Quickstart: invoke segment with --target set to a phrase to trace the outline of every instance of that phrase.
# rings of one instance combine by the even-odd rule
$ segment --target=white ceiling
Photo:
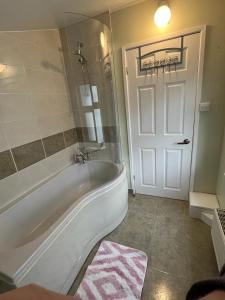
[[[80,20],[80,16],[75,14],[74,13],[80,13],[93,17],[109,10],[114,11],[127,6],[128,6],[144,0],[0,0],[0,30],[4,31],[34,29],[50,29],[64,26]],[[74,12],[71,14],[66,14],[63,12]]]

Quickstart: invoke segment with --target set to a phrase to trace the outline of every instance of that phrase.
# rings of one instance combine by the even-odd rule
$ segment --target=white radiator
[[[214,215],[212,225],[212,231],[211,229],[213,243],[216,257],[218,268],[220,271],[225,261],[225,210],[219,209],[215,209],[214,211]]]

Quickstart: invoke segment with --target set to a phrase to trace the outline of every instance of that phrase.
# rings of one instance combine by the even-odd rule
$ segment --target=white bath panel
[[[225,210],[221,209],[215,209],[214,212],[211,232],[214,249],[217,263],[218,267],[219,272],[223,266],[225,262],[225,222],[224,224],[225,216]]]
[[[125,166],[120,170],[117,165],[108,161],[93,160],[82,164],[74,164],[67,168],[23,198],[14,205],[0,214],[0,273],[5,275],[4,278],[9,278],[12,283],[19,287],[32,283],[35,283],[56,292],[67,293],[74,280],[91,250],[97,242],[116,228],[122,221],[127,213],[128,205],[128,187]],[[5,280],[0,277],[0,283]]]
[[[212,194],[194,192],[190,192],[189,197],[189,206],[190,216],[194,218],[198,218],[202,220],[205,223],[211,226],[212,221],[213,217],[213,213],[215,209],[219,208],[218,200],[217,199],[216,195]]]

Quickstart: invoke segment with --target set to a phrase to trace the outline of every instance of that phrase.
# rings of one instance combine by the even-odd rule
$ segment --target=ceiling
[[[93,17],[107,11],[113,11],[135,4],[144,0],[0,0],[0,30],[3,31],[26,30],[33,29],[49,29],[58,28],[79,21],[82,17],[78,14],[82,14]],[[73,14],[63,13],[65,12],[73,12]]]

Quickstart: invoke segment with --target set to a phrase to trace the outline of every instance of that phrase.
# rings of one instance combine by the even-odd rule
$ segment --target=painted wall
[[[220,161],[220,165],[218,177],[217,190],[217,195],[221,209],[225,209],[225,133],[224,135],[223,144],[221,156]]]
[[[74,130],[75,126],[67,87],[61,42],[58,30],[44,30],[40,31],[0,32],[0,38],[0,196],[0,208],[5,206],[18,197],[41,182],[59,171],[72,162],[75,142]]]
[[[160,34],[172,33],[182,29],[204,24],[208,25],[206,43],[202,101],[211,101],[211,111],[200,115],[199,138],[198,144],[196,176],[194,185],[195,191],[211,193],[215,193],[221,148],[224,124],[225,102],[225,87],[224,83],[225,73],[225,20],[224,16],[225,6],[225,0],[219,0],[215,1],[209,0],[170,0],[170,4],[173,16],[169,25],[164,30],[160,30],[153,24],[153,16],[157,6],[157,1],[149,0],[113,13],[111,14],[113,36],[115,57],[115,66],[117,82],[117,92],[119,111],[120,126],[122,142],[123,159],[129,169],[129,163],[125,107],[122,68],[121,46],[122,47],[130,43],[134,43],[160,36]]]

